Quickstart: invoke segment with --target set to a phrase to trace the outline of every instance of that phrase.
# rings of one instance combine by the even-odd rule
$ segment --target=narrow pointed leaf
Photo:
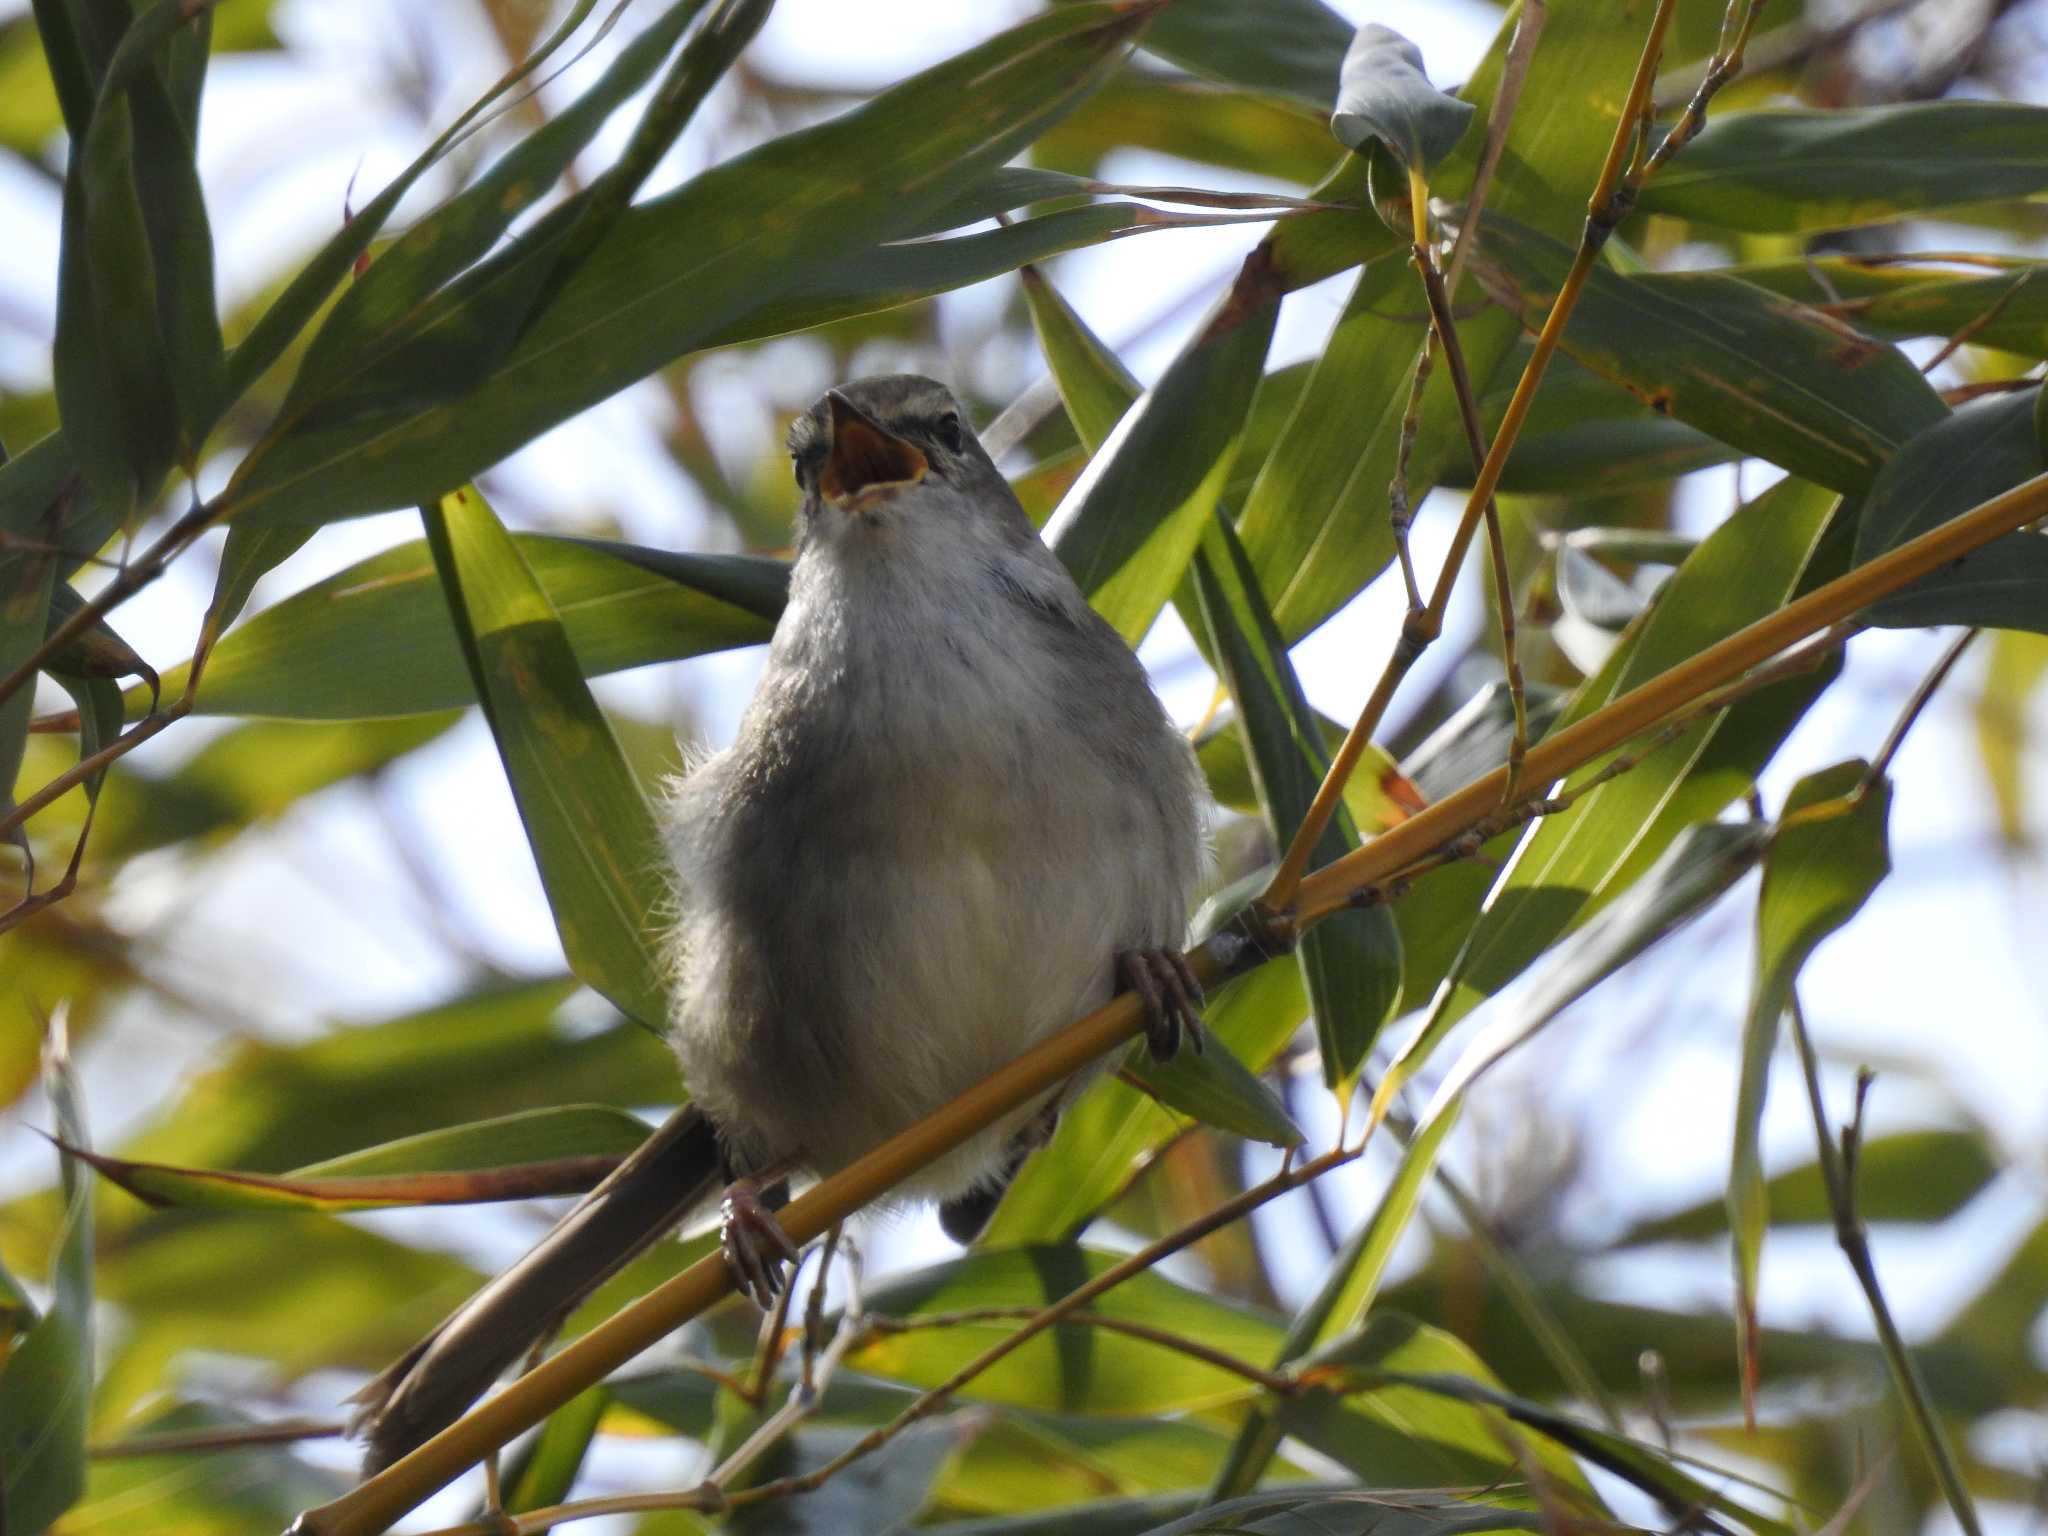
[[[413,1136],[278,1175],[203,1169],[103,1156],[71,1148],[105,1177],[149,1205],[214,1209],[342,1211],[524,1199],[586,1191],[646,1138],[647,1124],[629,1113],[597,1104],[538,1110]]]
[[[663,970],[654,933],[655,916],[665,899],[664,852],[653,816],[586,684],[559,617],[509,536],[477,493],[465,487],[423,512],[434,557],[477,694],[494,734],[572,969],[630,1016],[658,1031],[667,1021]]]
[[[1120,418],[1055,516],[1061,528],[1054,547],[1094,606],[1135,646],[1178,586],[1227,481],[1262,372],[1278,311],[1277,304],[1248,302],[1238,290],[1257,277],[1249,261],[1236,286],[1225,295],[1159,381]]]
[[[1847,228],[1886,222],[1953,205],[2026,197],[2048,188],[2048,109],[2023,103],[1955,100],[1876,107],[1820,110],[1754,110],[1717,115],[1676,160],[1645,187],[1637,207],[1724,228],[1758,232],[1789,232]]]
[[[195,705],[196,712],[337,720],[423,713],[460,706],[474,697],[426,542],[414,541],[375,555],[264,610],[227,634],[212,651]],[[584,676],[766,641],[781,610],[787,586],[787,562],[761,557],[693,554],[545,535],[516,534],[513,544],[560,619]],[[181,687],[186,673],[181,666],[168,675],[168,687]],[[148,702],[138,689],[128,696],[135,711]]]
[[[1428,79],[1420,49],[1400,33],[1374,22],[1360,26],[1344,57],[1331,128],[1338,141],[1351,150],[1362,151],[1373,141],[1380,142],[1414,172],[1429,174],[1452,150],[1477,115],[1474,105],[1438,91]]]
[[[91,1177],[75,1158],[60,1158],[64,1212],[50,1284],[52,1303],[0,1364],[0,1502],[10,1530],[41,1531],[78,1499],[84,1488],[86,1439],[94,1377],[94,1221]],[[44,1048],[45,1085],[61,1137],[79,1147],[89,1143],[60,1017]]]
[[[1283,845],[1303,821],[1328,766],[1316,714],[1309,707],[1248,560],[1227,521],[1216,520],[1195,566],[1195,583],[1211,646],[1237,707],[1260,800],[1275,838]],[[1401,993],[1401,957],[1395,921],[1382,906],[1336,915],[1304,936],[1298,954],[1317,1027],[1326,1083],[1334,1086],[1351,1080]],[[1342,808],[1314,850],[1313,864],[1329,863],[1358,844],[1358,832]]]
[[[1927,429],[1902,448],[1880,473],[1866,502],[1857,537],[1856,558],[1860,564],[2047,470],[2037,415],[2042,392],[2037,388],[1971,403]],[[1965,624],[2048,633],[2048,538],[2025,532],[2007,535],[1920,579],[1871,607],[1866,617],[1882,627]]]
[[[500,363],[622,217],[633,193],[765,17],[768,0],[724,0],[689,41],[653,95],[628,144],[596,180],[545,214],[530,230],[438,292],[431,291],[482,255],[519,212],[547,191],[618,104],[646,81],[702,1],[681,0],[630,46],[570,112],[550,119],[500,164],[398,243],[390,271],[382,259],[349,291],[316,337],[280,415],[307,430],[329,430],[358,419],[375,422],[396,410],[421,411],[457,398]]]
[[[1244,1066],[1226,1045],[1208,1043],[1201,1052],[1184,1049],[1171,1060],[1160,1062],[1133,1051],[1122,1071],[1134,1084],[1172,1108],[1231,1134],[1285,1148],[1301,1146],[1306,1138],[1276,1094]]]
[[[1996,1178],[2001,1168],[1980,1133],[1965,1130],[1923,1129],[1869,1137],[1860,1145],[1858,1212],[1867,1221],[1933,1225],[1954,1216]],[[1811,1161],[1771,1177],[1765,1185],[1771,1227],[1831,1227],[1835,1219],[1820,1163]],[[1637,1223],[1619,1241],[1618,1246],[1680,1241],[1725,1240],[1730,1215],[1724,1194],[1674,1212]]]
[[[1015,153],[1102,76],[1149,14],[1151,7],[1109,2],[1045,14],[897,85],[851,113],[762,146],[622,215],[501,361],[458,398],[420,412],[399,407],[353,414],[330,426],[284,421],[253,449],[223,497],[222,515],[312,523],[373,509],[429,500],[538,433],[717,336],[738,316],[837,260],[848,245],[897,238]]]
[[[707,0],[677,0],[632,40],[590,88],[502,157],[468,187],[407,229],[349,287],[322,326],[292,382],[291,399],[312,398],[373,367],[425,321],[420,309],[435,290],[485,254],[520,214],[547,193],[613,112],[648,81]]]
[[[1790,1003],[1798,973],[1820,943],[1857,913],[1890,868],[1887,828],[1891,791],[1888,779],[1864,785],[1868,766],[1858,759],[1804,777],[1791,791],[1766,852],[1757,912],[1755,977],[1745,1027],[1728,1196],[1734,1251],[1746,1405],[1753,1402],[1758,1370],[1756,1286],[1769,1212],[1759,1144],[1760,1127],[1781,1018]]]
[[[1385,1370],[1377,1373],[1377,1380],[1495,1408],[1519,1425],[1537,1431],[1546,1441],[1625,1480],[1663,1504],[1673,1514],[1692,1521],[1705,1509],[1724,1515],[1761,1536],[1792,1536],[1794,1527],[1761,1514],[1681,1470],[1667,1451],[1578,1421],[1545,1406],[1516,1397],[1471,1376]]]
[[[1577,361],[1624,386],[1654,407],[1735,447],[1839,491],[1866,490],[1885,460],[1906,441],[1947,414],[1938,394],[1900,352],[1818,312],[1719,273],[1698,272],[1626,276],[1595,265],[1561,344]],[[1487,220],[1481,268],[1490,292],[1532,328],[1540,325],[1571,262],[1571,249],[1536,231],[1494,214]]]

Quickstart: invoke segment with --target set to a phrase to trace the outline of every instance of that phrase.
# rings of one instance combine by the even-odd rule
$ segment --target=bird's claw
[[[772,1310],[783,1283],[782,1263],[796,1264],[801,1252],[781,1227],[764,1199],[757,1181],[744,1177],[732,1180],[721,1199],[721,1250],[742,1291],[765,1310]]]
[[[1200,1021],[1204,992],[1185,956],[1174,948],[1142,948],[1123,951],[1117,958],[1118,983],[1140,994],[1146,1014],[1145,1037],[1154,1060],[1169,1061],[1185,1042],[1199,1055],[1205,1044]]]

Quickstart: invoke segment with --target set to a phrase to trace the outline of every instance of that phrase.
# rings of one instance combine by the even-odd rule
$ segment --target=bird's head
[[[1035,536],[1013,493],[969,426],[959,402],[945,385],[924,376],[904,374],[863,378],[832,389],[791,425],[787,441],[797,483],[804,496],[799,528],[801,549],[851,553],[854,549],[895,547],[907,542],[926,548]]]

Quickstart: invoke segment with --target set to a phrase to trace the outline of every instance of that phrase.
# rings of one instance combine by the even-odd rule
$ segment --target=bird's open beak
[[[827,429],[830,449],[817,481],[821,497],[829,504],[851,512],[872,506],[889,492],[921,481],[928,469],[927,456],[913,444],[887,431],[835,390],[827,393]]]

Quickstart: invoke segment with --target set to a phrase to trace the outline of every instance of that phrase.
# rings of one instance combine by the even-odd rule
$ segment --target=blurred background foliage
[[[570,1188],[679,1094],[641,935],[591,912],[647,910],[645,794],[731,730],[782,597],[791,503],[780,428],[834,379],[904,367],[947,377],[1197,742],[1218,801],[1216,890],[1265,868],[1300,809],[1287,798],[1370,689],[1401,612],[1386,499],[1425,311],[1406,251],[1327,125],[1353,24],[1392,20],[1481,113],[1430,181],[1454,228],[1520,11],[1204,0],[1137,6],[568,5],[487,0],[349,7],[229,0],[180,25],[170,2],[36,0],[0,24],[0,601],[6,670],[94,593],[157,574],[0,706],[0,759],[25,806],[128,723],[149,739],[36,809],[0,857],[0,997],[0,1530],[274,1531],[351,1480],[342,1400],[546,1224],[549,1201],[413,1207],[536,1167]],[[824,1491],[732,1515],[735,1530],[1149,1531],[1258,1487],[1203,1530],[1559,1530],[1593,1514],[1655,1529],[2022,1529],[2048,1509],[2042,839],[2048,606],[2037,534],[1890,613],[1829,668],[1758,694],[1541,829],[1489,901],[1514,834],[1217,997],[1210,1024],[1319,1146],[1344,1123],[1325,1081],[1404,1085],[1375,1152],[1105,1296],[1097,1311],[1256,1365],[1328,1368],[1324,1389],[1291,1396],[1106,1324],[1056,1328]],[[1608,248],[1505,476],[1501,505],[1536,728],[1665,667],[1881,548],[2041,470],[2048,8],[2032,0],[1787,0],[1771,5],[1708,130],[1651,184]],[[1074,1109],[970,1255],[902,1216],[859,1235],[870,1318],[817,1407],[746,1478],[814,1467],[1082,1278],[1270,1175],[1286,1132],[1251,1087],[1105,1081]],[[1640,0],[1550,0],[1456,314],[1491,428],[1579,227],[1652,8]],[[782,1398],[745,1390],[757,1319],[733,1303],[557,1416],[505,1469],[508,1508],[698,1483]],[[1350,791],[1334,851],[1498,763],[1508,735],[1497,639],[1477,567]],[[1805,973],[1818,1091],[1841,1123],[1859,1062],[1882,1072],[1856,1164],[1860,1211],[1962,1488],[1944,1494],[1832,1229],[1826,1164],[1772,989],[1868,898]],[[1843,803],[1842,760],[1868,757],[1960,621],[1987,625],[1892,765],[1891,812],[1764,845],[1744,824]],[[1426,580],[1471,469],[1439,368],[1407,468]],[[1724,17],[1683,0],[1656,95],[1667,123],[1705,70]],[[648,1254],[570,1323],[578,1331],[705,1250],[699,1235]],[[29,1129],[152,1166],[97,1188]],[[1739,1324],[1754,1305],[1755,1426],[1745,1426]],[[1699,918],[1585,1003],[1576,1001],[1649,939]],[[661,1534],[721,1523],[676,1510],[618,1524]],[[1468,1081],[1561,1013],[1566,1021],[1464,1096]],[[568,772],[582,794],[551,817],[533,789]],[[422,1529],[467,1517],[467,1484],[419,1515]],[[1433,1061],[1434,1042],[1471,1011],[1486,1032]],[[516,661],[541,694],[499,695]]]

